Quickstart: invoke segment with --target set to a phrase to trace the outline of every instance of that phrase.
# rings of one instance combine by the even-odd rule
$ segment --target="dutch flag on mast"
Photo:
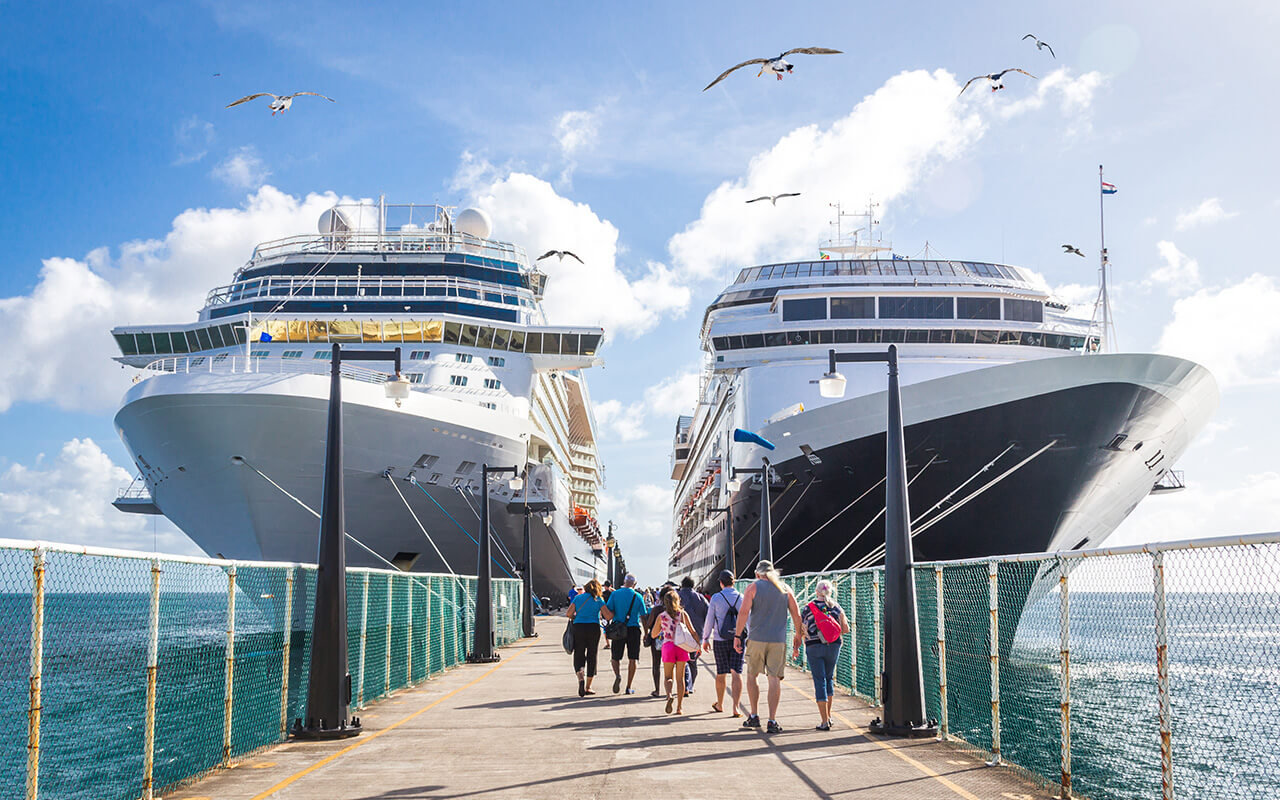
[[[1102,194],[1107,195],[1116,194],[1117,190],[1116,185],[1103,181],[1101,184],[1101,190]]]

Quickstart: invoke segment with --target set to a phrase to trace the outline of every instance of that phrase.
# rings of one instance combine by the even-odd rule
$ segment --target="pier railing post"
[[[282,739],[287,738],[288,732],[288,706],[290,653],[292,640],[293,619],[292,615],[295,567],[288,567],[285,573],[285,604],[283,630],[281,686],[280,705],[280,734]]]
[[[385,652],[383,696],[389,694],[390,690],[391,658],[392,618],[393,611],[394,575],[388,573],[387,580],[387,602],[384,646]]]
[[[850,592],[849,613],[851,666],[851,690],[853,694],[858,695],[858,660],[857,601],[858,572],[852,572],[850,576]]]
[[[38,793],[42,699],[42,678],[45,578],[46,561],[43,547],[35,546],[33,553],[33,584],[31,614],[29,704],[26,800],[36,800]]]
[[[992,759],[987,763],[991,766],[1001,764],[1000,698],[999,667],[998,579],[998,562],[992,560],[989,564],[989,604],[990,626],[989,632],[990,652],[990,674]]]
[[[407,606],[406,665],[406,685],[413,685],[413,655],[414,633],[413,598],[413,591],[414,579],[410,576],[406,582]]]
[[[1069,597],[1067,563],[1064,558],[1058,557],[1057,562],[1060,575],[1060,658],[1061,702],[1061,799],[1068,800],[1071,796],[1071,774],[1070,683]]]
[[[936,614],[940,708],[940,719],[939,736],[940,740],[947,740],[949,733],[949,720],[947,686],[946,636],[945,632],[944,571],[942,565],[935,565],[934,569],[936,601]]]
[[[881,622],[882,610],[880,596],[880,580],[878,571],[872,571],[872,605],[873,639],[874,692],[873,703],[878,707],[882,706]]]
[[[365,686],[365,668],[367,636],[368,593],[369,583],[369,572],[364,572],[362,580],[360,641],[357,672],[358,688],[356,702],[356,706],[359,710],[364,708],[363,702]]]
[[[1171,706],[1169,672],[1169,659],[1167,635],[1167,615],[1163,551],[1158,550],[1153,553],[1154,603],[1158,707],[1161,767],[1162,800],[1173,800],[1174,795],[1173,782],[1171,728]]]
[[[149,608],[146,698],[145,702],[143,786],[142,800],[154,800],[154,749],[158,676],[158,648],[160,583],[161,569],[159,559],[151,559],[151,584],[149,602]]]
[[[236,568],[234,564],[227,569],[228,583],[225,680],[224,699],[224,716],[222,758],[223,765],[227,765],[230,761],[233,718],[233,697],[235,650],[235,606]]]

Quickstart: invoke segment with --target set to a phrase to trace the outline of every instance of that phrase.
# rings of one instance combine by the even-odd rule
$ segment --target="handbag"
[[[813,617],[819,636],[824,643],[830,644],[839,640],[841,633],[840,625],[830,616],[818,608],[815,602],[809,602],[808,608]]]
[[[626,615],[620,619],[616,617],[608,623],[605,629],[605,637],[610,641],[626,641],[628,624],[636,600],[639,596],[633,592],[633,597]]]
[[[572,654],[574,649],[573,644],[573,620],[568,620],[566,628],[562,638],[562,645],[567,655],[568,654]]]
[[[691,635],[681,619],[673,621],[673,643],[677,646],[691,653],[695,653],[701,650],[701,645],[697,638]]]

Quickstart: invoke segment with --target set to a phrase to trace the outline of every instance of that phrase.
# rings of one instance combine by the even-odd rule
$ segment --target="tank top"
[[[748,623],[748,636],[750,640],[767,643],[786,643],[788,607],[787,595],[766,579],[759,579],[754,582],[755,593],[751,606]]]

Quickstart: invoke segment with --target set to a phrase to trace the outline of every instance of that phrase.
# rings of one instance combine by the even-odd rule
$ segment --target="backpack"
[[[616,617],[608,623],[605,629],[605,638],[610,641],[626,641],[628,636],[628,625],[635,603],[638,598],[638,593],[634,593],[626,615],[620,619]]]
[[[717,635],[723,640],[732,641],[734,637],[739,609],[741,605],[741,596],[738,602],[738,607],[730,607],[726,610],[725,614],[717,631]]]
[[[829,644],[838,641],[841,635],[840,625],[830,616],[818,608],[816,602],[810,602],[807,607],[813,618],[820,639],[825,643]]]

